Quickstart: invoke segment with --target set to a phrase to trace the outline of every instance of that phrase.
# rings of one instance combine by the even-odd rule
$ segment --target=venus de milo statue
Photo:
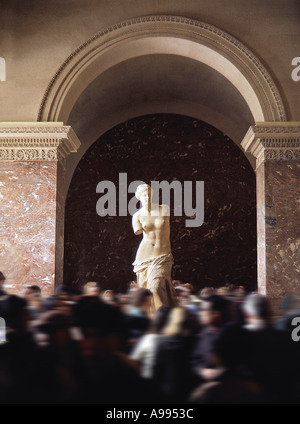
[[[139,246],[134,263],[134,272],[136,273],[138,285],[148,289],[152,292],[155,311],[161,306],[173,306],[175,297],[173,287],[171,281],[171,275],[173,263],[173,257],[171,252],[170,235],[170,216],[169,207],[165,205],[156,205],[152,204],[152,190],[150,186],[146,184],[141,184],[137,189],[135,195],[142,205],[141,209],[134,214],[132,220],[134,232],[137,236],[143,234],[143,238]]]

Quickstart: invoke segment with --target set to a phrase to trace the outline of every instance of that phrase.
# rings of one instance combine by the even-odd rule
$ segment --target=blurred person
[[[245,298],[247,293],[244,286],[238,286],[233,290],[233,294],[239,302],[240,301],[244,301]]]
[[[186,304],[187,302],[187,300],[191,293],[189,288],[184,286],[185,285],[177,285],[174,290],[175,291],[176,301],[178,306],[182,306]]]
[[[191,295],[195,294],[195,291],[193,285],[190,283],[186,283],[182,285],[184,286],[183,287],[187,288],[189,291]]]
[[[172,283],[173,287],[175,288],[182,285],[182,282],[179,280],[173,280]]]
[[[197,338],[197,343],[193,355],[193,368],[196,376],[198,376],[198,384],[204,381],[215,378],[218,374],[219,370],[215,369],[215,365],[212,361],[212,353],[213,345],[223,327],[231,322],[231,306],[230,301],[219,295],[214,294],[203,298],[200,308],[200,321],[201,329]]]
[[[117,404],[138,403],[145,402],[143,383],[138,373],[125,363],[120,353],[124,353],[124,341],[127,337],[127,326],[122,313],[116,308],[107,304],[95,297],[91,296],[86,296],[79,302],[74,311],[74,321],[81,331],[83,336],[80,342],[80,361],[77,372],[79,380],[77,395],[75,397],[75,403],[90,404]]]
[[[272,323],[271,319],[272,315],[270,304],[268,300],[265,296],[258,294],[250,294],[246,299],[243,308],[246,320],[245,328],[251,331],[255,331],[272,329]]]
[[[195,318],[198,317],[199,310],[200,300],[197,296],[193,295],[189,292],[187,293],[182,293],[179,300],[178,305],[184,307],[190,311],[195,317]]]
[[[251,379],[245,371],[245,367],[247,363],[247,341],[246,334],[241,327],[230,325],[224,327],[218,334],[212,345],[211,354],[211,360],[214,366],[219,372],[211,381],[203,383],[190,395],[189,403],[196,404],[259,404],[263,403],[263,396],[262,389],[256,382]]]
[[[230,294],[230,290],[228,286],[223,286],[216,289],[216,294],[223,297],[228,297]]]
[[[266,297],[260,294],[251,294],[245,299],[244,310],[246,324],[244,327],[247,331],[248,336],[249,356],[249,367],[255,380],[264,388],[266,397],[269,403],[290,403],[294,400],[297,375],[296,371],[298,368],[297,364],[290,340],[285,334],[275,329],[272,323],[272,313],[270,303]]]
[[[32,320],[37,319],[43,309],[43,302],[41,289],[38,285],[28,286],[25,292],[24,297],[28,303],[28,309]]]
[[[63,284],[59,285],[55,288],[55,295],[59,300],[66,301],[69,299],[69,290],[67,286]]]
[[[202,299],[214,294],[215,294],[216,290],[212,287],[206,287],[201,290],[200,290],[199,294],[199,298]]]
[[[149,330],[151,322],[152,300],[152,293],[150,290],[143,288],[139,288],[131,292],[129,297],[130,305],[127,310],[126,316],[128,327],[130,333],[131,343],[135,344],[139,338]]]
[[[93,296],[97,297],[100,296],[100,287],[99,289],[98,283],[94,282],[89,282],[85,284],[83,288],[83,295],[86,296]]]
[[[123,335],[123,348],[125,347],[129,336],[129,333],[127,325],[126,316],[122,313],[120,309],[105,302],[98,296],[84,296],[72,307],[72,325],[76,328],[96,328],[99,332],[101,328],[103,332],[112,326],[118,333]],[[111,317],[111,322],[106,322],[104,321],[110,317]]]
[[[35,333],[44,335],[44,341],[41,350],[41,357],[45,367],[43,378],[48,382],[44,387],[45,394],[44,395],[48,403],[59,403],[72,402],[78,389],[78,379],[77,372],[79,364],[79,346],[71,337],[70,326],[69,321],[60,310],[53,310],[44,312],[34,324]]]
[[[6,322],[7,334],[7,343],[0,345],[0,402],[4,404],[17,404],[36,403],[46,401],[42,396],[43,380],[43,369],[39,351],[30,331],[28,331],[29,317],[26,299],[13,295],[9,295],[4,299],[0,301],[0,316],[4,318]]]
[[[106,290],[101,296],[102,300],[107,303],[117,307],[118,305],[117,297],[116,296],[113,290]]]
[[[120,293],[117,295],[117,299],[118,307],[126,316],[128,310],[130,307],[129,294],[127,293]]]
[[[182,307],[176,307],[171,310],[166,326],[163,331],[163,335],[159,338],[154,363],[154,383],[158,403],[185,403],[194,385],[194,380],[191,365],[191,354],[194,346],[193,329],[190,319],[190,314],[188,310]]]
[[[166,306],[161,306],[157,311],[148,333],[141,337],[141,338],[133,350],[130,355],[130,359],[134,361],[136,365],[136,369],[140,371],[141,376],[146,379],[153,379],[153,371],[154,361],[156,354],[157,344],[159,339],[166,324],[171,309]]]
[[[62,285],[57,286],[55,290],[55,295],[50,297],[47,301],[46,305],[47,305],[48,309],[50,310],[54,309],[60,311],[68,320],[71,326],[72,320],[72,309],[74,304],[72,291],[69,287],[64,284],[60,284]]]
[[[40,287],[36,285],[31,285],[33,286],[29,286],[26,288],[24,297],[26,298],[28,296],[32,296],[30,295],[36,294],[41,296],[42,295],[42,291]]]
[[[129,285],[129,289],[132,290],[137,290],[139,287],[138,283],[135,281],[131,281]]]

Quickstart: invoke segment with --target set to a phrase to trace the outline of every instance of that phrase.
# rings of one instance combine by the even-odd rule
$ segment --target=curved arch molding
[[[283,102],[279,92],[270,74],[256,56],[236,38],[209,24],[181,17],[167,16],[147,16],[122,22],[104,30],[95,35],[75,50],[60,67],[48,86],[41,103],[38,115],[38,121],[61,121],[66,122],[79,96],[89,84],[103,72],[123,61],[139,56],[153,54],[171,54],[188,57],[206,64],[222,74],[237,88],[246,101],[256,122],[261,121],[287,121],[286,114]]]

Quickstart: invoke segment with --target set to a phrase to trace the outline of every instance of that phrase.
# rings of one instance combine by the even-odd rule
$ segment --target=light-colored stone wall
[[[6,59],[7,73],[7,81],[0,84],[0,121],[32,121],[36,120],[41,100],[49,82],[60,66],[75,49],[95,34],[109,26],[130,18],[148,15],[177,15],[199,20],[214,25],[231,34],[242,42],[260,58],[280,87],[285,102],[289,120],[300,120],[300,99],[298,93],[298,83],[293,81],[291,77],[292,68],[291,63],[293,58],[299,56],[300,32],[299,18],[300,14],[300,5],[293,0],[253,0],[249,2],[237,0],[193,0],[187,1],[171,0],[87,0],[65,1],[55,0],[22,2],[13,0],[11,1],[1,1],[0,28],[0,54]]]

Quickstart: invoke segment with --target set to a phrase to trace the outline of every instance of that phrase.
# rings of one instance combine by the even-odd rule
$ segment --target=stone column
[[[249,129],[242,143],[243,148],[254,155],[256,159],[257,189],[258,249],[258,288],[259,292],[268,296],[272,302],[274,313],[278,312],[281,299],[284,295],[294,293],[300,294],[300,218],[300,123],[259,123]]]
[[[7,277],[6,286],[8,293],[22,294],[26,286],[33,285],[39,285],[46,296],[53,294],[55,286],[63,282],[64,224],[64,212],[65,208],[64,189],[65,159],[70,153],[78,150],[80,143],[72,128],[61,123],[1,123],[0,128],[0,269]]]

